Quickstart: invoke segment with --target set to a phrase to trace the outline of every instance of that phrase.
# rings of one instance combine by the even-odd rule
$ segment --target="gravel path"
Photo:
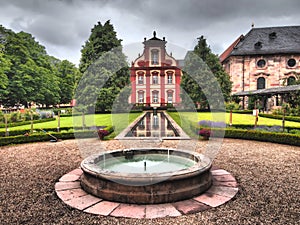
[[[214,165],[230,172],[237,180],[239,184],[239,192],[233,200],[219,207],[195,214],[180,217],[145,220],[93,216],[68,207],[55,195],[54,185],[62,175],[78,167],[82,159],[75,140],[70,140],[54,143],[37,143],[13,146],[1,147],[0,154],[0,224],[114,224],[135,225],[133,224],[169,225],[223,224],[298,224],[300,217],[300,148],[291,146],[268,143],[241,140],[225,139],[223,143],[222,148],[214,162]],[[111,149],[118,144],[115,140],[104,143]],[[163,143],[169,147],[173,143]]]

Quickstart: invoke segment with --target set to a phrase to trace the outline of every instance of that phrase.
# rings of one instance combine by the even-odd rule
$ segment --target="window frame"
[[[260,77],[258,78],[256,84],[257,82],[257,90],[265,89],[266,87],[266,79],[264,77]],[[260,88],[261,85],[262,87],[262,84],[260,82],[262,79],[264,83],[263,84],[263,88]]]
[[[155,103],[159,103],[159,91],[153,91],[152,94],[152,102]]]

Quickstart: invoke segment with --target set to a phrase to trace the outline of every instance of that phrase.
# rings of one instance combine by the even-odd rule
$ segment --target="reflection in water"
[[[164,113],[162,112],[155,114],[149,112],[145,114],[145,116],[139,121],[138,121],[131,131],[126,134],[126,137],[178,137],[179,135],[178,133],[171,123],[166,117]]]

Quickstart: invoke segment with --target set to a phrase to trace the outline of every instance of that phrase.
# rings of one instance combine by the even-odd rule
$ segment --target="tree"
[[[62,60],[64,61],[59,61],[56,65],[57,70],[58,74],[57,75],[59,79],[59,86],[60,104],[68,104],[73,99],[74,91],[78,76],[79,72],[75,65],[70,62],[66,60]]]
[[[100,111],[111,110],[116,98],[120,92],[129,82],[129,71],[125,55],[122,53],[121,40],[117,38],[113,27],[108,20],[103,26],[100,22],[91,30],[91,34],[88,40],[83,47],[82,52],[79,69],[83,76],[79,83],[76,92],[76,99],[79,106],[78,109],[85,111]]]
[[[117,39],[116,34],[114,30],[113,25],[110,24],[110,20],[107,20],[103,26],[99,21],[91,30],[91,34],[89,38],[85,43],[81,51],[81,57],[80,62],[79,69],[81,73],[84,73],[90,65],[96,61],[103,53],[107,52],[116,47],[121,46],[121,39]]]
[[[229,75],[225,72],[216,55],[212,53],[203,36],[198,38],[198,42],[194,49],[192,53],[188,54],[185,60],[185,64],[184,71],[182,79],[181,86],[187,93],[194,103],[199,103],[202,108],[209,108],[209,104],[213,104],[213,101],[208,102],[208,97],[212,99],[216,99],[218,93],[209,91],[209,88],[214,89],[216,85],[212,80],[216,79],[221,89],[225,101],[229,99],[232,85]],[[190,73],[195,73],[192,77],[185,71],[190,71]],[[182,96],[184,100],[186,97]],[[201,87],[198,87],[200,83]],[[206,96],[209,94],[210,96]]]
[[[4,106],[13,106],[23,104],[27,108],[30,102],[35,102],[39,104],[53,105],[58,103],[60,99],[59,92],[59,81],[56,75],[56,70],[51,64],[50,59],[45,50],[45,47],[39,44],[32,35],[24,32],[15,33],[11,31],[2,29],[5,34],[4,49],[4,54],[11,63],[10,69],[7,73],[8,80],[7,91],[3,99]]]
[[[4,48],[4,47],[1,43],[0,46],[0,104],[2,103],[3,97],[4,95],[8,94],[7,91],[8,82],[9,82],[7,75],[6,75],[7,73],[10,69],[11,64],[9,60],[9,59],[6,58],[3,52]]]

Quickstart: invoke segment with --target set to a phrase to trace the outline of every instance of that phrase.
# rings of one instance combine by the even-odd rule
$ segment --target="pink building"
[[[161,39],[156,37],[156,33],[154,30],[152,38],[148,40],[144,39],[144,52],[132,63],[130,77],[132,89],[132,93],[130,97],[130,103],[137,105],[141,105],[153,107],[158,107],[165,106],[168,104],[177,105],[181,103],[180,94],[180,84],[182,73],[177,60],[166,52],[166,43],[165,38]]]

